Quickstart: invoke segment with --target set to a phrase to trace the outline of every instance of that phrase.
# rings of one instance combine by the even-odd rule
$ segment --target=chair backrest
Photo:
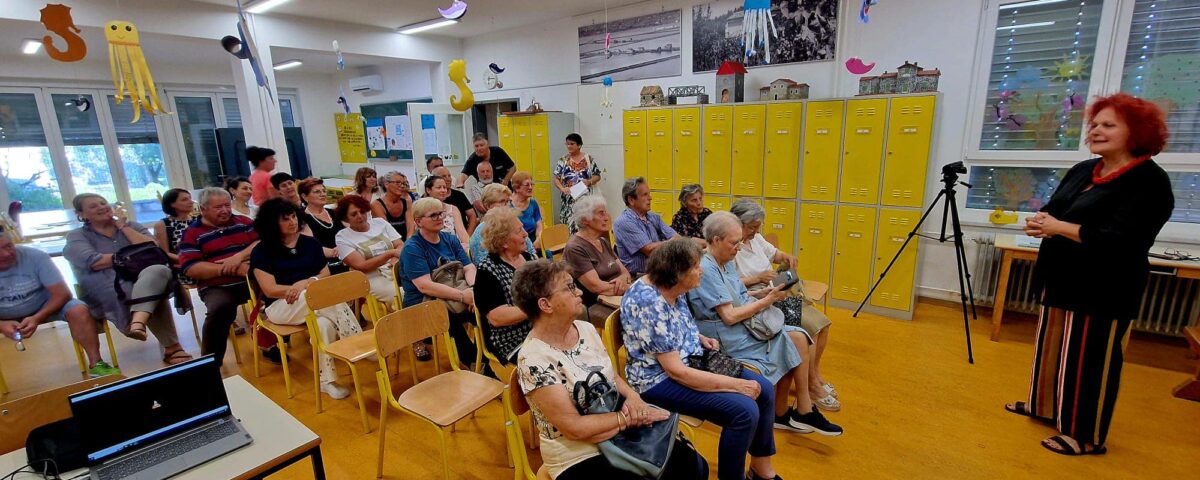
[[[550,258],[553,252],[561,250],[569,239],[570,235],[570,231],[568,226],[564,224],[556,224],[545,228],[542,233],[541,244],[543,248],[543,252],[546,258]]]
[[[375,325],[374,332],[377,350],[381,363],[385,357],[389,357],[399,350],[425,338],[435,337],[448,332],[449,328],[449,318],[445,303],[440,301],[427,301],[383,316]]]
[[[310,309],[317,310],[335,305],[335,304],[361,300],[365,301],[370,292],[370,284],[365,274],[356,270],[351,270],[343,273],[319,279],[309,284],[305,291],[305,299]]]
[[[0,437],[0,454],[8,453],[25,447],[25,443],[30,431],[39,426],[71,417],[72,413],[66,398],[70,395],[125,378],[119,375],[110,375],[82,381],[0,404],[0,431],[5,432]]]
[[[779,243],[777,234],[773,232],[763,234],[765,240],[769,243],[777,248]]]
[[[614,368],[620,376],[624,377],[624,366],[621,360],[625,357],[620,353],[624,346],[620,321],[620,308],[610,314],[606,319],[604,325],[603,340],[611,362]]]
[[[485,334],[483,327],[484,320],[478,307],[473,303],[473,309],[475,318],[477,335],[476,342],[477,348],[481,350],[484,356],[497,365],[500,365],[501,363],[494,353],[490,351],[484,338]]]
[[[514,415],[522,415],[529,411],[530,408],[525,395],[519,383],[519,370],[514,369],[510,375],[508,382],[510,395],[510,406]]]

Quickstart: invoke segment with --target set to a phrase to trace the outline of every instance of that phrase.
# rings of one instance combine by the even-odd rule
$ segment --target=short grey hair
[[[384,182],[390,182],[392,178],[398,176],[407,179],[407,176],[400,172],[395,170],[391,171],[385,172],[382,178]]]
[[[742,225],[748,224],[755,221],[761,221],[765,220],[765,211],[762,206],[750,199],[738,199],[732,206],[729,211],[739,219]]]
[[[693,184],[682,185],[678,200],[682,207],[691,196],[698,193],[702,195],[703,191],[701,184],[697,183]]]
[[[734,238],[741,239],[741,230],[742,226],[737,216],[732,213],[724,211],[718,211],[707,217],[703,223],[702,231],[705,242],[712,243],[717,237],[726,238]]]
[[[622,199],[625,205],[628,206],[631,198],[636,198],[637,194],[637,189],[639,185],[646,184],[645,178],[640,176],[627,179],[623,184],[621,192]]]
[[[490,143],[488,138],[487,138],[486,134],[479,132],[478,132],[473,135],[472,143],[476,141],[482,140]]]
[[[591,194],[583,196],[576,200],[572,208],[572,215],[571,222],[578,227],[581,227],[585,221],[591,221],[594,217],[595,211],[597,207],[606,207],[606,201],[601,195],[595,194]]]
[[[198,198],[199,204],[203,207],[207,207],[209,200],[215,197],[222,197],[227,199],[231,199],[230,193],[225,189],[217,187],[206,187],[199,192]]]

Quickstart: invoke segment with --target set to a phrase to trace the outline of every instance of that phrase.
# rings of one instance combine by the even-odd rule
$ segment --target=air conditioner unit
[[[349,86],[352,91],[360,93],[373,92],[380,92],[383,90],[382,79],[381,75],[368,75],[368,76],[353,78],[349,80]]]

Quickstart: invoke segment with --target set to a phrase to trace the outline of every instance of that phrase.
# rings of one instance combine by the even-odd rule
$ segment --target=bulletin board
[[[408,103],[432,103],[432,98],[426,98],[385,103],[359,105],[362,115],[366,122],[367,152],[369,158],[373,160],[386,160],[393,155],[402,160],[412,159],[411,138],[412,132],[407,132],[407,141],[399,136],[406,133],[403,129],[410,128],[407,121]],[[381,138],[378,134],[382,126],[386,134]],[[426,115],[431,123],[433,120],[431,115]],[[386,131],[389,126],[393,127],[390,131]],[[426,123],[424,117],[421,123]]]

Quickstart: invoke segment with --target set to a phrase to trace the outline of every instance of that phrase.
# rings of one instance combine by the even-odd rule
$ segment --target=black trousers
[[[244,282],[231,285],[206,287],[201,289],[199,294],[206,307],[207,311],[202,329],[201,353],[205,355],[212,353],[219,360],[223,360],[227,347],[227,341],[230,328],[236,318],[239,307],[250,299],[247,286]]]
[[[709,471],[706,460],[695,450],[677,439],[660,480],[686,480],[707,479]],[[641,480],[643,477],[613,467],[601,454],[583,461],[568,468],[559,475],[555,480]]]
[[[469,365],[474,363],[477,352],[475,343],[466,330],[464,324],[473,324],[475,320],[473,311],[465,311],[461,313],[449,312],[449,332],[451,337],[454,341],[458,354],[459,360],[463,365]]]

